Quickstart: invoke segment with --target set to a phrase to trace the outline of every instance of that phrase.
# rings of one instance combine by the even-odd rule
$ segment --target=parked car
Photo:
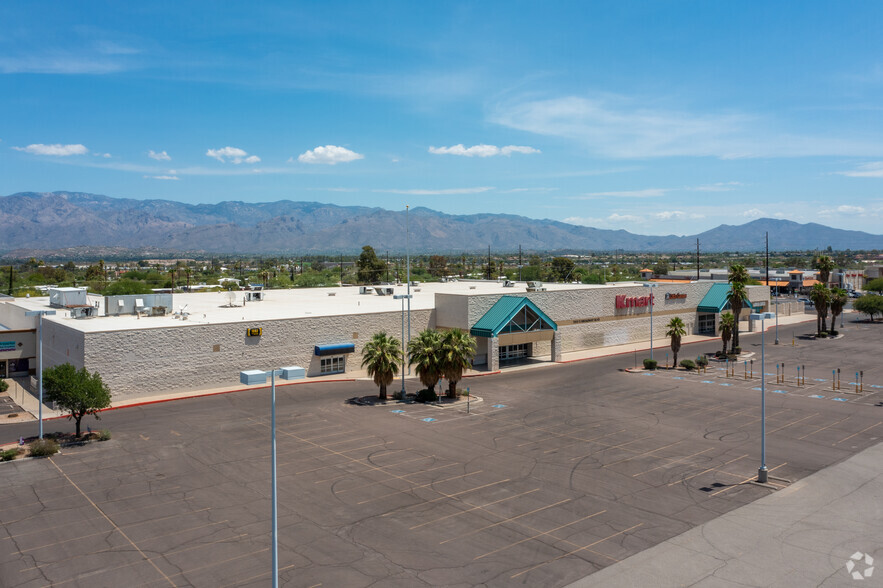
[[[852,291],[848,293],[848,296],[851,298],[860,298],[861,296],[860,292]]]

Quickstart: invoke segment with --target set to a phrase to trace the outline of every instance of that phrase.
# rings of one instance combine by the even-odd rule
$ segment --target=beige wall
[[[0,330],[0,341],[14,346],[13,350],[3,351],[7,346],[0,347],[0,360],[27,358],[31,358],[36,357],[36,332],[32,330],[11,331]]]
[[[43,325],[43,369],[65,363],[70,363],[78,369],[84,367],[84,361],[86,345],[84,333],[76,329],[67,326],[61,322],[50,320],[44,318]],[[121,366],[116,366],[116,370],[125,369]]]
[[[314,345],[354,342],[356,353],[346,354],[346,372],[361,372],[361,349],[374,333],[384,330],[398,339],[401,335],[401,311],[380,313],[209,325],[190,325],[172,328],[129,330],[86,333],[84,362],[87,369],[99,372],[115,397],[135,397],[173,391],[204,389],[238,385],[240,371],[251,369],[270,369],[296,365],[307,369],[308,376],[319,376],[319,358],[314,356]],[[425,328],[435,326],[434,310],[411,310],[412,337]],[[58,333],[52,358],[73,357],[77,350],[77,342]],[[246,337],[246,327],[262,327],[263,334],[260,338]]]

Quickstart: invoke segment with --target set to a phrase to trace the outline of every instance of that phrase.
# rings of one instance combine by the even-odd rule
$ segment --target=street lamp
[[[404,328],[404,311],[405,299],[408,299],[409,303],[412,297],[409,293],[405,295],[394,295],[393,298],[402,300],[402,344],[404,347],[405,341]],[[401,399],[404,402],[406,393],[405,388],[405,355],[407,350],[403,348],[402,363],[402,367],[401,378],[402,382]]]
[[[757,481],[760,483],[767,483],[768,479],[768,471],[766,465],[765,424],[765,357],[764,348],[765,334],[764,330],[765,324],[765,319],[777,317],[776,313],[766,312],[761,313],[751,313],[748,317],[752,320],[761,320],[762,353],[761,374],[762,409],[761,422],[761,465],[758,471],[758,476]]]
[[[305,368],[293,366],[270,371],[254,370],[240,372],[240,382],[246,385],[265,384],[267,375],[271,375],[271,484],[272,518],[272,588],[278,588],[278,537],[277,514],[277,486],[276,455],[276,387],[275,383],[277,374],[286,380],[304,379],[305,375]]]
[[[43,418],[42,414],[43,404],[43,376],[42,361],[43,357],[42,344],[42,323],[44,315],[56,315],[56,310],[34,310],[25,312],[25,316],[38,316],[38,336],[39,342],[37,374],[38,372],[38,383],[39,405],[38,409],[39,421],[39,438],[43,439]]]
[[[776,310],[776,318],[775,341],[775,345],[779,345],[778,328],[778,299],[779,295],[778,282],[777,280],[775,306]]]
[[[651,289],[650,300],[650,359],[653,360],[653,315],[654,297]],[[653,288],[658,287],[658,284],[644,283],[643,285],[644,287]]]
[[[411,282],[410,277],[410,265],[409,242],[409,205],[406,205],[406,275],[407,291],[408,331],[407,336],[409,345],[410,341],[411,331],[411,317],[410,313],[411,307],[410,298],[411,300],[410,287]],[[410,376],[410,364],[408,367]],[[403,345],[405,344],[403,336]]]

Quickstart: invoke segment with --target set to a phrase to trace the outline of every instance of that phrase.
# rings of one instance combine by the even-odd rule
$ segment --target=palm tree
[[[750,279],[749,275],[745,267],[739,264],[730,265],[728,280],[731,286],[727,298],[734,316],[734,321],[732,351],[734,355],[739,347],[739,319],[743,306],[744,302],[747,298],[746,284]]]
[[[831,271],[835,268],[835,263],[829,255],[822,255],[817,258],[814,264],[815,268],[819,270],[819,281],[823,284],[827,286]]]
[[[726,354],[727,345],[733,334],[735,325],[734,316],[731,312],[724,311],[726,312],[721,313],[720,320],[720,326],[721,338],[723,343],[722,354]]]
[[[442,343],[442,363],[441,370],[442,374],[449,382],[447,397],[456,398],[456,385],[462,378],[463,372],[471,366],[470,361],[476,351],[476,340],[468,333],[458,328],[454,328],[444,333]]]
[[[668,330],[665,335],[671,338],[671,347],[674,358],[674,367],[677,368],[678,353],[681,346],[681,339],[686,333],[685,326],[681,318],[677,317],[673,317],[667,325]]]
[[[387,399],[387,388],[393,381],[399,370],[399,365],[404,357],[400,341],[382,331],[373,335],[372,339],[364,346],[362,353],[362,367],[367,367],[367,374],[372,377],[375,384],[379,386],[379,397],[382,401]]]
[[[836,320],[838,315],[842,314],[844,306],[848,301],[847,293],[844,289],[835,287],[831,289],[830,299],[829,301],[832,318],[831,326],[832,330],[836,330]]]
[[[827,286],[822,283],[818,283],[813,286],[809,296],[815,306],[817,315],[817,335],[820,336],[822,331],[827,331],[826,325],[826,321],[831,293]]]
[[[441,369],[442,343],[442,336],[437,330],[426,329],[410,342],[408,348],[409,364],[415,366],[415,370],[421,382],[433,394],[436,385],[443,374]]]

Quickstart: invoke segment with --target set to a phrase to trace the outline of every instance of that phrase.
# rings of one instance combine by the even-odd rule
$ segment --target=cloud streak
[[[84,155],[90,152],[83,144],[69,144],[65,145],[59,144],[53,144],[49,145],[41,144],[32,144],[25,147],[11,147],[15,150],[37,155],[42,155],[64,157],[75,155]]]
[[[168,153],[164,150],[160,152],[156,152],[153,150],[148,151],[148,157],[155,160],[160,161],[170,161],[171,157],[167,154]]]
[[[219,149],[207,149],[206,156],[216,159],[221,162],[228,162],[237,165],[244,163],[250,164],[254,164],[261,161],[260,157],[254,155],[250,155],[245,151],[239,148],[227,146]]]
[[[471,187],[467,188],[439,189],[411,189],[407,190],[397,189],[376,189],[371,191],[377,193],[387,193],[413,195],[448,195],[481,193],[494,190],[494,187]]]
[[[364,155],[355,152],[344,147],[331,145],[317,147],[300,154],[297,158],[298,162],[310,164],[335,165],[339,163],[346,163],[362,159],[364,159]],[[288,161],[293,161],[293,158]]]
[[[511,145],[500,147],[493,145],[481,144],[472,146],[467,148],[462,144],[458,144],[450,147],[439,147],[429,146],[429,153],[440,155],[452,155],[468,157],[478,157],[483,158],[497,156],[503,156],[510,157],[513,153],[526,154],[537,154],[542,152],[540,150],[529,146],[521,146]]]

